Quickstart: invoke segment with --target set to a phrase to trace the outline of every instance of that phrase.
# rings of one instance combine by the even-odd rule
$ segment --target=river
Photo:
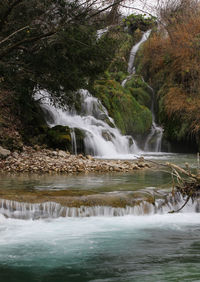
[[[186,211],[176,214],[152,214],[139,216],[133,215],[120,216],[76,217],[70,217],[48,218],[36,220],[25,220],[9,218],[0,215],[0,281],[4,282],[51,281],[55,282],[74,281],[78,282],[93,281],[199,281],[200,273],[199,267],[200,257],[200,214],[193,212],[187,207]],[[145,170],[134,173],[96,174],[73,176],[55,176],[21,175],[15,176],[1,175],[0,182],[1,189],[9,190],[16,189],[27,189],[31,191],[38,190],[95,190],[108,193],[112,192],[151,189],[171,189],[170,176],[163,172]],[[178,163],[188,161],[195,168],[196,160],[194,155],[185,155],[169,154],[159,158],[159,162],[170,161]]]

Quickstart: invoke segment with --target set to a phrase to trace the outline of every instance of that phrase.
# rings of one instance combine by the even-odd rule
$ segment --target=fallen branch
[[[193,174],[189,171],[187,171],[184,169],[174,164],[168,163],[165,164],[170,168],[176,170],[174,171],[178,171],[187,176],[197,181],[200,181],[200,176]]]
[[[159,163],[155,161],[148,161],[158,166],[159,167],[163,167],[171,169],[169,170],[171,171],[161,169],[161,170],[171,174],[172,178],[172,195],[174,196],[176,192],[180,193],[184,199],[186,197],[184,204],[177,210],[175,211],[171,211],[168,213],[176,213],[182,210],[186,205],[189,201],[190,199],[193,200],[200,196],[200,174],[199,167],[197,168],[197,172],[196,174],[192,173],[190,168],[188,164],[186,162],[186,169],[183,168],[179,166],[168,162],[165,164]],[[197,161],[198,163],[198,159],[197,157]]]

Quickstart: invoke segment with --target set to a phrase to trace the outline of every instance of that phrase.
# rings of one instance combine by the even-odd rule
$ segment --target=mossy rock
[[[68,151],[71,153],[75,153],[75,150],[72,138],[72,130],[74,131],[76,139],[77,153],[81,153],[84,154],[85,152],[85,147],[84,142],[85,134],[82,130],[77,128],[71,129],[69,127],[65,126],[58,125],[56,126],[48,129],[48,130],[45,136],[45,141],[48,146],[55,149],[59,149]]]
[[[152,95],[153,95],[152,91],[148,85],[144,81],[141,76],[134,76],[129,80],[128,80],[125,86],[125,88],[129,90],[138,103],[145,106],[149,108],[151,108],[152,100]]]
[[[60,149],[72,152],[72,144],[71,139],[70,128],[66,126],[57,125],[57,126],[48,129],[48,130],[46,134],[46,142],[49,147],[57,149]]]
[[[120,129],[122,133],[130,135],[139,134],[143,135],[147,131],[150,129],[152,122],[152,116],[150,111],[145,105],[141,105],[135,98],[132,94],[132,88],[124,88],[121,85],[121,84],[113,79],[104,79],[96,82],[94,90],[95,94],[101,101],[108,110],[110,116],[114,119],[116,126]],[[146,96],[148,97],[148,93],[144,91],[143,93],[142,91],[144,101]]]

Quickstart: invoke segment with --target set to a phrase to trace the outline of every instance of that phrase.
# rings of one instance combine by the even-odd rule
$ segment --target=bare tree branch
[[[5,38],[1,41],[0,40],[0,44],[1,44],[7,41],[12,37],[18,33],[28,28],[30,26],[26,26],[14,32],[7,37]]]

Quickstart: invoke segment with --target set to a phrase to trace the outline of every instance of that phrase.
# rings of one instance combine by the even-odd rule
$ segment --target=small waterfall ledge
[[[90,206],[70,207],[64,206],[60,204],[55,202],[34,203],[29,203],[14,201],[12,200],[0,199],[0,214],[7,218],[24,219],[31,219],[33,220],[45,218],[73,217],[83,217],[106,216],[110,217],[119,216],[134,215],[136,216],[158,214],[163,214],[173,210],[177,210],[183,205],[184,201],[181,195],[177,194],[175,198],[170,195],[167,199],[158,199],[153,203],[148,202],[144,200],[141,200],[133,206],[128,205],[124,207],[100,206]],[[190,202],[187,205],[183,210],[183,212],[200,212],[200,200],[196,200],[194,203]]]

